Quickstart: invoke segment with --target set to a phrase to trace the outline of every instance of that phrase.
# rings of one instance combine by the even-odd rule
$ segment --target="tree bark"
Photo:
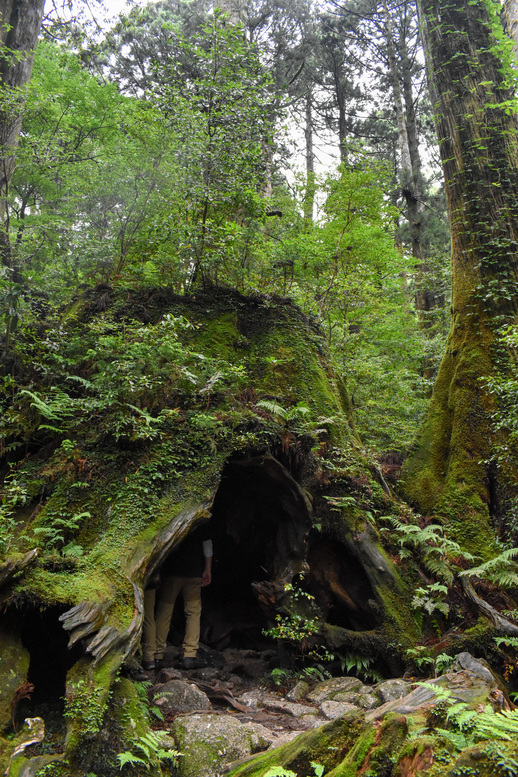
[[[25,97],[24,89],[30,80],[36,46],[43,16],[44,0],[0,0],[0,43],[1,47],[0,70],[0,91],[2,95],[0,103],[0,251],[4,265],[10,266],[9,226],[9,216],[7,202],[10,184],[15,166],[15,154],[22,123],[23,109]]]
[[[506,30],[513,43],[515,56],[518,62],[518,0],[504,0],[503,12],[505,20]]]
[[[425,511],[438,511],[465,544],[487,550],[491,535],[491,521],[501,520],[498,513],[515,480],[516,464],[506,473],[489,463],[497,437],[492,419],[496,404],[484,380],[495,373],[509,357],[498,344],[498,327],[515,322],[518,305],[517,282],[518,189],[517,132],[514,117],[506,109],[514,98],[507,86],[491,29],[491,22],[485,1],[459,0],[453,4],[445,0],[419,0],[424,46],[444,173],[452,242],[452,315],[450,333],[418,449],[405,465],[406,494]]]
[[[313,221],[315,196],[316,188],[314,159],[313,136],[314,132],[313,119],[313,96],[311,86],[308,86],[305,103],[305,137],[306,159],[306,186],[304,198],[304,219],[308,222]]]

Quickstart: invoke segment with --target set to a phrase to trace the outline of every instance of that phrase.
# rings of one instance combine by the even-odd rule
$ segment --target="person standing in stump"
[[[179,594],[183,596],[186,623],[185,634],[182,646],[183,652],[182,666],[186,669],[198,668],[206,665],[204,661],[197,656],[200,635],[201,599],[201,589],[211,583],[213,549],[207,526],[201,526],[189,535],[166,559],[160,571],[160,580],[159,587],[151,582],[144,592],[143,655],[143,669],[154,669],[164,658],[170,625],[175,603]]]

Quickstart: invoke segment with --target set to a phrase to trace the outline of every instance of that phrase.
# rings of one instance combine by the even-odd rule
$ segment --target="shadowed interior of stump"
[[[212,509],[211,530],[214,547],[213,574],[212,584],[203,591],[202,642],[217,649],[228,647],[257,648],[266,642],[263,631],[274,623],[274,618],[286,596],[285,586],[302,572],[304,576],[303,587],[313,595],[326,621],[356,631],[374,628],[376,624],[375,597],[362,566],[341,543],[318,536],[312,540],[311,504],[301,487],[282,464],[270,455],[230,461],[225,467]],[[181,607],[176,607],[170,638],[175,643],[181,641],[183,622]]]
[[[29,654],[30,658],[27,681],[33,688],[22,689],[15,704],[14,716],[16,721],[20,722],[26,717],[42,714],[42,708],[50,706],[62,712],[65,693],[67,672],[83,653],[81,645],[75,645],[72,649],[68,649],[68,636],[58,619],[66,607],[56,606],[41,610],[35,605],[7,613],[5,622],[13,624],[13,633],[19,634],[21,644]]]

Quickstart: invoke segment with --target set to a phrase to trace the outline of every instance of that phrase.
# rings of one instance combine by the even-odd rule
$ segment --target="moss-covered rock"
[[[180,717],[175,720],[172,730],[178,749],[181,753],[178,762],[178,772],[181,777],[209,777],[221,771],[223,765],[262,750],[268,746],[268,742],[256,734],[253,728],[229,716],[199,715],[192,715],[188,717]]]
[[[293,771],[298,775],[307,775],[313,773],[312,762],[319,764],[325,768],[325,775],[343,759],[344,753],[348,752],[370,727],[365,721],[363,714],[358,711],[353,711],[317,729],[303,733],[291,742],[260,755],[249,763],[237,766],[228,772],[228,777],[262,777],[270,769],[277,766]]]

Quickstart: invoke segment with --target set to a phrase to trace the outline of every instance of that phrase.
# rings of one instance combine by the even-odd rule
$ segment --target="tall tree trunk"
[[[313,221],[316,185],[315,178],[313,139],[314,130],[312,109],[313,101],[312,88],[309,85],[306,95],[305,118],[305,136],[306,158],[306,186],[304,198],[304,219],[309,222]]]
[[[508,355],[498,347],[498,327],[517,321],[518,149],[516,122],[502,103],[512,99],[495,46],[488,9],[484,0],[419,0],[424,45],[444,173],[452,240],[452,321],[446,348],[417,450],[404,467],[407,494],[427,512],[439,512],[457,535],[483,552],[491,541],[491,522],[504,520],[506,498],[511,495],[516,477],[516,457],[507,472],[489,463],[497,436],[492,419],[496,404],[484,381],[504,364]]]
[[[30,80],[37,41],[43,15],[44,0],[0,0],[0,44],[1,48],[0,67],[0,248],[3,265],[11,266],[9,235],[9,217],[7,203],[9,188],[15,166],[15,153],[21,128],[24,100],[24,89]]]
[[[423,211],[421,188],[421,166],[412,83],[412,68],[406,40],[408,21],[405,17],[406,9],[399,9],[399,13],[404,14],[399,20],[399,34],[397,42],[386,0],[383,0],[384,18],[384,26],[389,66],[389,73],[397,122],[401,165],[400,178],[401,191],[406,205],[406,215],[409,226],[412,255],[415,259],[416,287],[415,301],[419,324],[425,332],[430,332],[431,321],[429,313],[435,306],[434,295],[428,289],[427,276],[429,272],[422,246],[422,233]],[[426,364],[424,368],[425,377],[431,377],[431,364]]]
[[[503,10],[505,21],[506,29],[513,42],[515,56],[518,62],[518,0],[504,0],[504,5]]]
[[[386,0],[383,0],[384,18],[384,29],[387,46],[387,51],[389,67],[389,77],[392,90],[393,101],[397,125],[399,144],[402,187],[405,195],[405,186],[411,187],[412,177],[412,170],[406,123],[401,90],[399,70],[397,62],[396,48],[392,28],[392,24]]]

